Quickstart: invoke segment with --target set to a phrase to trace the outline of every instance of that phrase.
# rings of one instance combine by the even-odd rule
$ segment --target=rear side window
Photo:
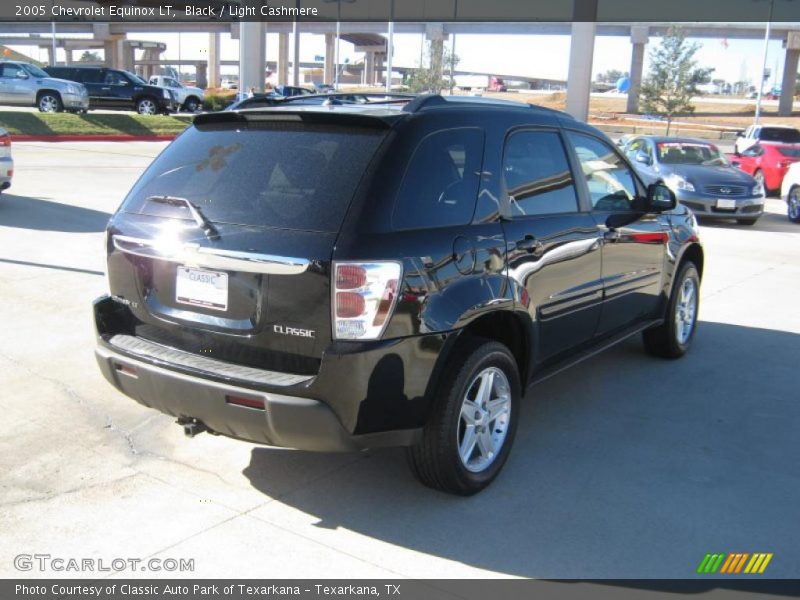
[[[154,161],[131,191],[122,206],[122,211],[179,218],[191,218],[186,208],[148,200],[152,196],[173,196],[190,200],[211,222],[244,224],[276,228],[318,231],[338,231],[350,201],[385,133],[381,130],[310,125],[299,123],[268,123],[233,129],[229,127],[210,129],[193,127],[180,136]]]
[[[573,212],[578,212],[577,194],[564,147],[558,134],[550,131],[524,131],[514,133],[506,143],[503,160],[504,179],[511,206],[511,217],[520,217]]]
[[[425,138],[416,149],[407,168],[397,196],[392,221],[394,229],[417,229],[463,225],[472,221],[479,184],[483,158],[484,134],[480,128],[465,128],[437,132]]]
[[[763,127],[758,138],[763,141],[790,143],[800,143],[800,131],[789,128]]]
[[[104,79],[104,71],[101,69],[75,69],[73,75],[75,80],[82,83],[103,83]]]
[[[7,78],[17,78],[19,73],[25,73],[24,69],[20,66],[16,64],[8,63],[3,63],[0,67],[0,77]]]

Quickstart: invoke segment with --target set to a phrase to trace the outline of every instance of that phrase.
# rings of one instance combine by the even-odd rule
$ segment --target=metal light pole
[[[774,0],[769,0],[769,8],[768,19],[766,24],[763,53],[762,66],[759,76],[757,95],[757,100],[754,119],[754,125],[758,125],[760,119],[762,96],[763,96],[764,72],[765,74],[768,55],[768,48],[771,26],[771,21],[773,13]]]
[[[337,18],[336,29],[335,54],[334,83],[334,88],[337,92],[339,88],[339,67],[340,37],[340,22]],[[340,13],[338,16],[340,17]]]
[[[55,21],[51,21],[51,31],[52,39],[51,43],[52,53],[52,62],[54,66],[57,64],[57,58],[56,51],[57,53],[56,36],[56,26]]]

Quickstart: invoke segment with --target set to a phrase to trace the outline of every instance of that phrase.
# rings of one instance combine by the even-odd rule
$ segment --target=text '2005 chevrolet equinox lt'
[[[693,216],[660,184],[646,187],[604,134],[562,113],[528,105],[436,96],[420,96],[401,105],[291,106],[200,115],[147,169],[108,224],[106,245],[110,294],[94,301],[98,362],[105,377],[119,390],[145,405],[176,417],[189,435],[204,431],[269,445],[321,451],[345,451],[384,446],[407,446],[411,469],[424,484],[456,494],[473,494],[493,481],[509,455],[527,386],[636,333],[642,333],[646,350],[673,359],[686,353],[695,331],[703,256]]]

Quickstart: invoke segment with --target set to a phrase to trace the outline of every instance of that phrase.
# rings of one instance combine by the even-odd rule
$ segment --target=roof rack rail
[[[332,93],[311,94],[307,94],[296,96],[287,97],[280,100],[281,103],[286,103],[306,100],[312,98],[321,98],[332,99],[357,97],[361,97],[365,99],[373,97],[380,98],[393,98],[399,100],[412,100],[418,96],[414,94],[404,93],[364,92],[330,92]]]
[[[403,109],[405,112],[414,113],[427,108],[434,107],[441,107],[449,104],[451,106],[460,104],[464,105],[487,106],[518,108],[524,108],[571,117],[567,113],[546,107],[509,100],[468,96],[449,96],[445,97],[440,94],[425,94],[417,97],[406,105]]]

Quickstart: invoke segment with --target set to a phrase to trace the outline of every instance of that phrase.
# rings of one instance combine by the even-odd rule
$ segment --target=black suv
[[[83,84],[87,89],[89,96],[91,109],[132,110],[144,115],[167,114],[178,110],[178,103],[173,93],[166,88],[150,85],[138,76],[127,71],[102,67],[90,66],[77,67],[73,66],[49,66],[44,69],[50,76],[77,82]]]
[[[521,400],[529,386],[632,335],[643,332],[645,348],[656,355],[674,358],[686,353],[695,331],[703,256],[693,216],[660,184],[647,187],[604,134],[559,112],[526,105],[432,95],[396,105],[282,107],[203,114],[147,168],[108,225],[107,244],[110,295],[95,300],[96,354],[102,373],[115,387],[143,404],[177,417],[188,435],[206,431],[269,445],[324,451],[344,451],[391,445],[408,446],[411,467],[423,484],[466,496],[488,485],[506,462],[519,418]]]

